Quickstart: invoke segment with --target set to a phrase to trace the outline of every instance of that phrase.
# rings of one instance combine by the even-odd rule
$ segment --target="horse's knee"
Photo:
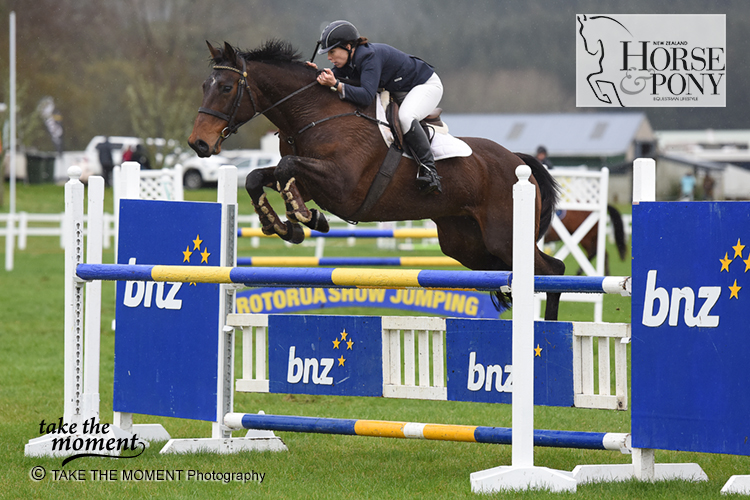
[[[249,195],[256,198],[262,194],[264,185],[264,177],[263,173],[257,170],[253,170],[246,176],[245,183],[245,188]]]
[[[274,175],[276,179],[282,186],[292,177],[294,177],[294,162],[290,156],[284,156],[279,162],[274,171]]]

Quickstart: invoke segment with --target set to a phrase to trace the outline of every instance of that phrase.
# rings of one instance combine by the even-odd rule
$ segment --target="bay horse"
[[[624,261],[627,253],[627,248],[625,240],[624,225],[620,212],[613,205],[608,205],[607,208],[612,225],[616,245],[620,259]],[[578,227],[587,219],[591,212],[585,211],[567,210],[565,213],[560,215],[560,219],[570,234],[573,234]],[[599,224],[595,224],[581,240],[580,244],[590,261],[597,255],[598,228]],[[556,241],[560,241],[560,237],[551,225],[548,231],[544,236],[545,243]],[[610,275],[609,260],[609,256],[605,250],[605,275]],[[581,274],[581,269],[577,274]]]
[[[271,40],[255,50],[241,52],[225,42],[223,48],[208,44],[213,70],[203,84],[203,100],[188,142],[200,157],[206,157],[220,152],[223,141],[245,123],[263,114],[279,129],[281,160],[277,166],[253,170],[246,178],[246,188],[266,234],[277,234],[285,240],[298,244],[305,238],[299,222],[315,230],[328,231],[328,224],[323,214],[304,205],[311,199],[322,209],[350,222],[432,219],[436,223],[441,250],[472,270],[512,270],[513,185],[517,182],[515,168],[526,163],[533,173],[529,180],[537,186],[535,229],[537,240],[548,229],[559,195],[559,186],[542,165],[530,155],[516,154],[489,140],[478,138],[462,138],[473,150],[471,156],[437,161],[437,169],[443,180],[443,193],[421,194],[415,181],[417,166],[413,160],[402,156],[390,183],[375,204],[363,207],[363,202],[389,150],[377,127],[375,103],[363,109],[339,98],[338,94],[316,82],[317,71],[304,63],[298,52],[287,41]],[[562,262],[535,248],[535,275],[562,275],[566,266]],[[264,187],[279,191],[285,202],[287,221],[281,221],[266,198]],[[560,293],[548,295],[544,319],[557,320]],[[497,291],[496,297],[504,305],[509,305],[510,296]]]

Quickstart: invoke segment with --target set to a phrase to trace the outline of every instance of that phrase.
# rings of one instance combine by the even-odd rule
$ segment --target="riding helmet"
[[[323,30],[320,40],[320,48],[317,54],[323,54],[328,52],[332,49],[347,44],[345,43],[356,41],[360,36],[356,27],[350,22],[343,20],[339,20],[331,23]]]

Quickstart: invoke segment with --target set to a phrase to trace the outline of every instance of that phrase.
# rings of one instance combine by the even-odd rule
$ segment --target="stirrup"
[[[416,180],[420,191],[424,194],[429,194],[435,191],[442,193],[442,187],[440,181],[441,178],[436,171],[423,166],[420,166]]]

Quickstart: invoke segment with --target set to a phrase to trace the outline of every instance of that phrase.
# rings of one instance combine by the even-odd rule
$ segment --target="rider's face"
[[[347,63],[349,54],[345,49],[340,47],[336,47],[327,52],[327,58],[335,67],[340,68],[344,67]]]

